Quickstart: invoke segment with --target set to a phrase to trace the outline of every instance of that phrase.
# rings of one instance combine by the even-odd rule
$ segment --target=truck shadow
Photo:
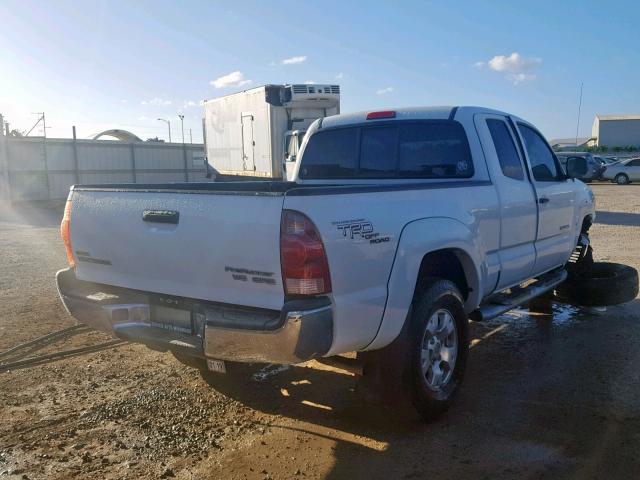
[[[277,421],[270,427],[307,432],[321,442],[333,442],[334,465],[326,478],[425,478],[430,475],[446,478],[555,478],[569,474],[580,478],[604,475],[626,477],[640,466],[640,462],[634,453],[640,428],[640,402],[633,388],[621,388],[637,379],[636,365],[640,357],[636,344],[640,336],[640,302],[636,300],[630,304],[610,308],[606,315],[593,315],[575,310],[555,309],[553,316],[529,314],[525,309],[508,318],[502,317],[484,325],[472,324],[472,345],[465,381],[460,395],[452,409],[438,420],[425,424],[390,408],[375,407],[362,401],[354,391],[355,377],[311,365],[295,366],[261,382],[251,381],[214,386],[217,390],[257,410],[303,422]]]
[[[595,223],[609,225],[632,226],[640,226],[640,213],[617,212],[601,211],[596,211],[596,216]]]

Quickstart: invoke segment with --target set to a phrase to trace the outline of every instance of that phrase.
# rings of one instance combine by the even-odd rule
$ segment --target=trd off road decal
[[[343,237],[355,240],[367,240],[371,244],[375,244],[387,242],[390,240],[390,236],[383,236],[378,232],[376,232],[372,223],[365,219],[359,218],[361,219],[345,220],[332,222],[342,234]]]
[[[275,272],[267,272],[229,266],[225,266],[225,272],[231,272],[233,280],[246,282],[250,281],[254,283],[260,283],[272,285],[276,285],[276,281],[273,277]]]

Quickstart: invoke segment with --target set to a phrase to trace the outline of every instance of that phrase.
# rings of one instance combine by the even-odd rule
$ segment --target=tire
[[[625,303],[634,300],[638,294],[638,271],[632,267],[622,264],[603,262],[595,262],[588,271],[583,272],[579,275],[573,275],[566,281],[558,287],[557,292],[559,298],[574,304],[582,306],[607,306]]]
[[[366,352],[360,356],[364,361],[363,376],[358,390],[369,400],[373,398],[384,403],[393,402],[395,407],[401,402],[413,407],[423,420],[432,420],[447,410],[453,402],[461,384],[468,354],[467,316],[464,311],[462,295],[456,285],[452,281],[430,278],[416,294],[404,328],[399,337],[386,348],[373,352]],[[449,335],[433,335],[442,327],[448,327]],[[402,412],[401,408],[394,408],[395,412]],[[435,378],[440,375],[440,382]]]
[[[630,183],[629,177],[625,174],[621,173],[616,175],[614,181],[619,185],[626,185]]]
[[[455,284],[447,280],[431,281],[415,301],[415,307],[412,312],[410,328],[411,338],[409,374],[404,377],[414,406],[425,421],[435,418],[450,407],[460,387],[466,365],[468,350],[467,329],[468,319],[463,306],[463,298]],[[434,343],[430,357],[435,352],[440,361],[438,370],[445,372],[440,383],[435,381],[434,368],[438,361],[433,362],[430,368],[425,368],[425,347],[429,348]],[[446,324],[454,328],[447,337],[432,334],[433,324],[437,324],[436,332],[446,328]],[[445,354],[450,355],[455,346],[456,354],[448,364]]]

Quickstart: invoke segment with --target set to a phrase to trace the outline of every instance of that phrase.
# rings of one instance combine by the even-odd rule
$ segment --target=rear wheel
[[[625,174],[622,174],[622,173],[615,176],[615,182],[619,185],[626,185],[630,183],[629,177]]]
[[[415,307],[412,312],[410,334],[411,341],[408,371],[409,375],[405,377],[405,383],[410,393],[414,407],[423,418],[428,420],[444,412],[451,404],[460,387],[466,363],[468,349],[467,332],[468,320],[464,310],[462,297],[456,285],[447,280],[435,280],[428,285],[415,301]]]
[[[359,354],[364,362],[363,376],[360,381],[359,390],[368,399],[394,404],[396,413],[404,404],[414,408],[423,419],[430,420],[443,413],[452,403],[460,387],[466,363],[468,349],[467,330],[468,319],[464,311],[462,296],[454,282],[440,279],[429,279],[415,296],[407,321],[399,337],[384,349]]]

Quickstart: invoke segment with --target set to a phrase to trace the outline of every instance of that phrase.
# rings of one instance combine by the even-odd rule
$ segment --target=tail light
[[[71,243],[70,232],[71,210],[72,202],[68,200],[65,206],[63,218],[60,226],[60,230],[61,236],[65,246],[68,263],[71,268],[75,268],[75,260],[73,256],[73,252]]]
[[[331,285],[329,269],[326,255],[322,241],[318,231],[310,219],[300,212],[285,209],[282,214],[280,243],[281,265],[284,287],[286,295],[314,295],[331,293]]]

